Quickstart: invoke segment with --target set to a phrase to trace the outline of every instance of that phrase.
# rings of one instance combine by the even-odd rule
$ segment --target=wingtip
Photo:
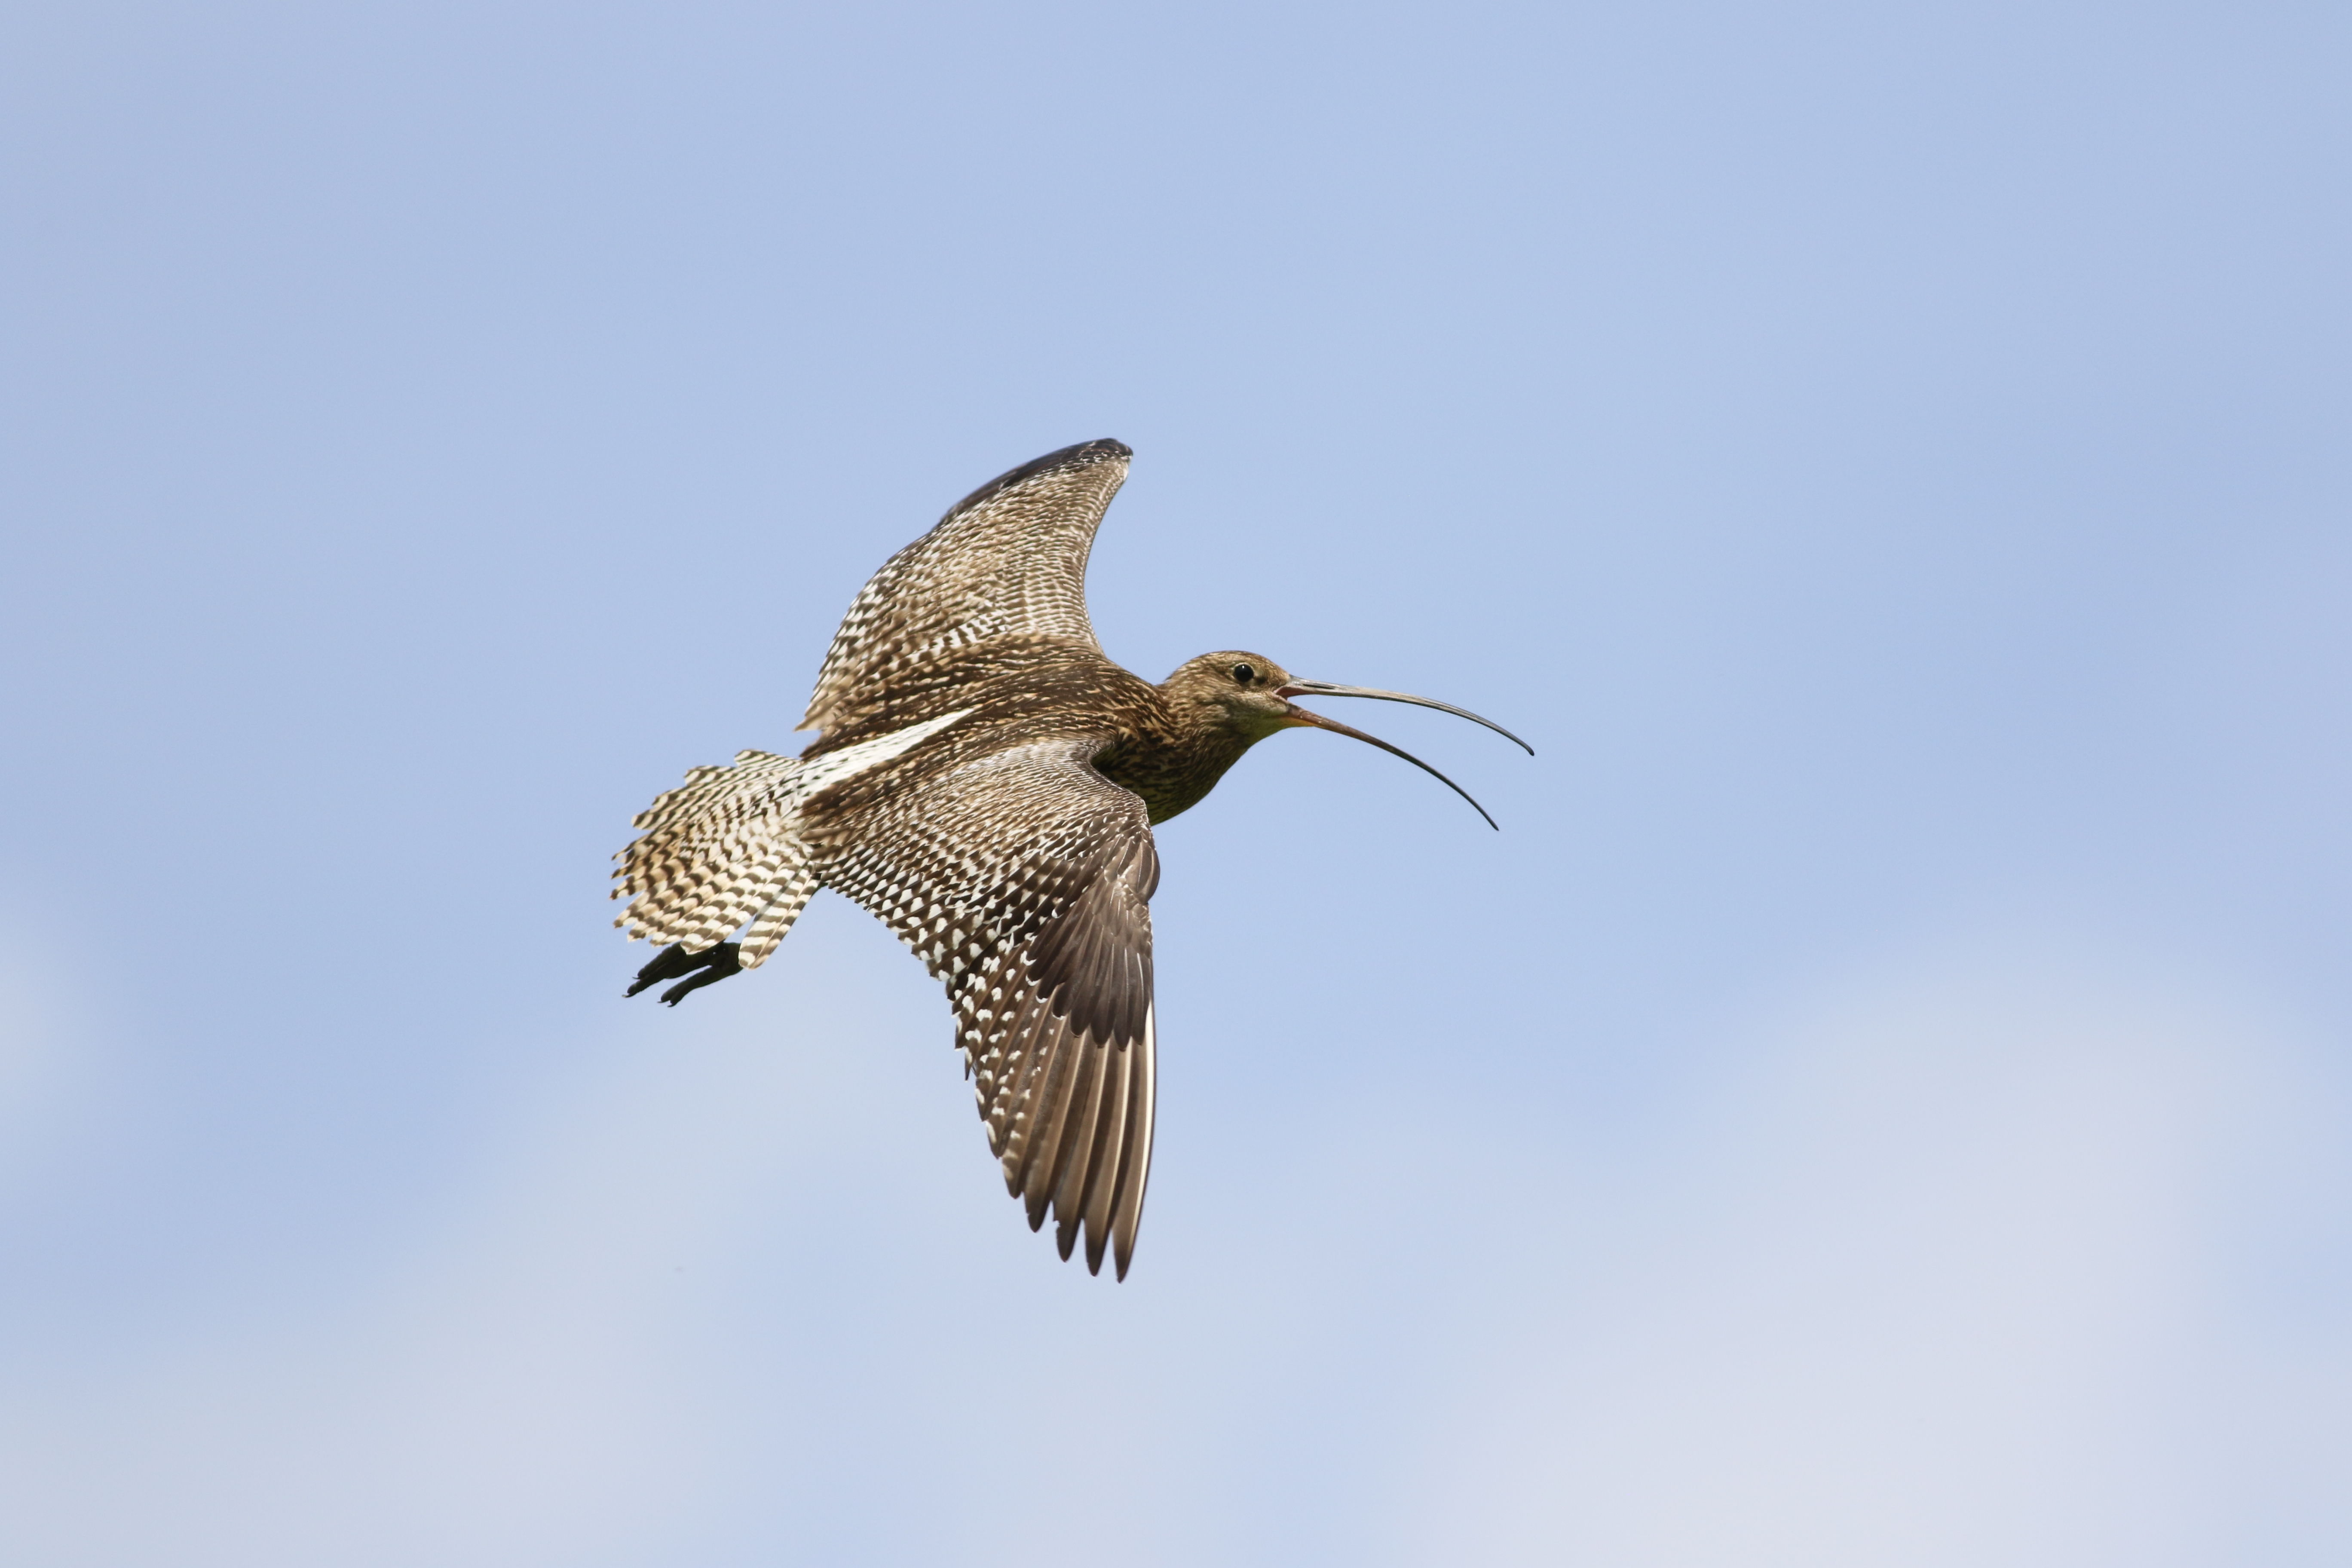
[[[951,518],[978,505],[1008,489],[1049,472],[1090,466],[1108,460],[1125,461],[1134,456],[1131,448],[1117,438],[1104,437],[1076,444],[1050,452],[1003,473],[961,500],[946,515]]]

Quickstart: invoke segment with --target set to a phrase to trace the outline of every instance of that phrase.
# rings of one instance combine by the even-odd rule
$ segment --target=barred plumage
[[[1250,745],[1284,727],[1319,726],[1395,749],[1288,702],[1293,694],[1354,695],[1445,707],[1404,694],[1299,681],[1256,654],[1202,655],[1155,688],[1108,660],[1096,640],[1084,602],[1084,573],[1095,530],[1126,474],[1129,449],[1112,440],[1067,447],[1010,472],[961,501],[930,532],[894,555],[857,595],[827,655],[803,725],[824,731],[799,758],[746,750],[730,766],[698,768],[634,819],[643,835],[620,853],[615,896],[632,895],[618,926],[668,946],[641,971],[630,994],[668,979],[666,1003],[763,961],[820,885],[838,889],[885,921],[945,985],[991,1149],[1034,1229],[1051,1214],[1065,1258],[1083,1235],[1090,1270],[1109,1252],[1122,1279],[1130,1262],[1150,1169],[1156,1071],[1149,901],[1160,878],[1150,826],[1194,805]]]

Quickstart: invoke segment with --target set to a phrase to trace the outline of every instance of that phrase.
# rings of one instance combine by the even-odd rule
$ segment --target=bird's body
[[[1285,700],[1304,691],[1423,700],[1299,681],[1254,653],[1204,654],[1155,687],[1107,658],[1087,618],[1083,580],[1092,537],[1131,456],[1121,443],[1098,440],[1047,455],[984,486],[883,567],[856,599],[827,656],[803,726],[824,731],[798,758],[746,751],[729,767],[698,769],[635,819],[644,835],[621,852],[616,895],[635,895],[619,925],[667,946],[630,991],[673,978],[666,1001],[764,961],[818,886],[836,888],[884,921],[946,984],[992,1151],[1035,1227],[1052,1212],[1065,1258],[1083,1231],[1090,1269],[1111,1249],[1122,1278],[1130,1258],[1150,1164],[1155,1062],[1149,901],[1160,873],[1150,827],[1191,807],[1257,739],[1298,724],[1348,731]]]

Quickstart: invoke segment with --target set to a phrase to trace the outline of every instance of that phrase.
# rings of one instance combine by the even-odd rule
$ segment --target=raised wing
[[[850,796],[830,822],[822,798],[810,805],[822,879],[885,921],[946,984],[982,1114],[1011,1193],[1024,1200],[1033,1229],[1052,1212],[1065,1258],[1083,1229],[1089,1270],[1097,1270],[1108,1245],[1122,1279],[1130,1260],[1150,1170],[1155,1076],[1149,901],[1160,874],[1143,802],[1092,769],[1102,737],[1063,737],[998,750],[911,789],[859,804]]]
[[[856,721],[889,693],[921,684],[926,674],[943,674],[977,645],[1017,637],[1071,643],[1099,652],[1085,605],[1084,575],[1095,531],[1126,475],[1130,449],[1117,440],[1103,439],[1066,447],[1008,472],[957,503],[931,531],[892,556],[858,594],[832,643],[800,729],[835,730]]]

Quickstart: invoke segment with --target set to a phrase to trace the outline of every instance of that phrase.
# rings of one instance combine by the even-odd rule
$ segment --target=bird
[[[1318,728],[1372,744],[1436,776],[1496,826],[1468,793],[1416,756],[1293,702],[1298,697],[1364,697],[1441,710],[1528,743],[1467,710],[1405,693],[1299,679],[1259,653],[1226,649],[1190,659],[1155,686],[1111,661],[1096,637],[1085,600],[1091,542],[1134,455],[1121,441],[1100,439],[1066,447],[1011,469],[957,502],[928,533],[891,556],[857,594],[827,651],[800,729],[820,732],[797,756],[745,749],[729,765],[697,767],[633,819],[641,834],[618,853],[612,897],[631,900],[614,924],[662,948],[626,987],[629,997],[668,980],[664,1004],[763,963],[819,888],[836,889],[881,920],[944,984],[990,1149],[1034,1231],[1052,1216],[1064,1261],[1083,1235],[1087,1268],[1098,1275],[1107,1249],[1124,1280],[1136,1244],[1151,1158],[1156,1068],[1150,901],[1160,874],[1151,829],[1199,803],[1251,746],[1286,728]]]

